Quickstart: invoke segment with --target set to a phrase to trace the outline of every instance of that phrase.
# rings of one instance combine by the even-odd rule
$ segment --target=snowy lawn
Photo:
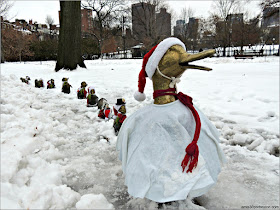
[[[113,121],[106,122],[98,118],[98,111],[96,107],[86,108],[86,100],[77,100],[76,91],[83,80],[89,85],[95,87],[97,96],[106,98],[112,107],[120,97],[124,97],[127,103],[127,117],[142,106],[152,103],[152,83],[148,79],[145,90],[147,98],[142,104],[133,99],[133,93],[137,88],[138,76],[143,60],[97,60],[95,61],[86,61],[87,69],[80,69],[73,71],[54,71],[55,62],[1,63],[1,209],[44,209],[53,208],[57,209],[70,208],[84,209],[133,208],[158,208],[158,204],[145,199],[132,198],[127,192],[118,155],[115,148],[117,139],[112,128]],[[195,200],[201,207],[192,205],[188,200],[175,202],[168,206],[164,205],[159,208],[183,209],[190,207],[213,209],[222,208],[239,209],[243,206],[257,206],[265,208],[279,205],[279,57],[268,57],[249,60],[235,60],[231,58],[209,58],[195,63],[213,68],[211,72],[192,70],[185,72],[178,86],[179,90],[193,97],[195,103],[217,127],[221,134],[221,145],[227,158],[227,163],[220,174],[217,185],[206,194]],[[73,87],[69,95],[61,93],[62,77],[69,77],[69,82]],[[45,88],[34,88],[34,79],[44,79]],[[46,89],[46,82],[51,78],[55,80],[56,89]],[[31,76],[30,85],[21,82],[20,77]]]

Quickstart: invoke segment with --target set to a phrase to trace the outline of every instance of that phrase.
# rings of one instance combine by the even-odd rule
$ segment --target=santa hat
[[[170,47],[174,45],[179,45],[183,47],[186,50],[184,43],[177,38],[173,37],[169,37],[160,42],[159,44],[155,46],[144,56],[143,61],[142,68],[139,74],[138,87],[138,91],[135,92],[134,97],[137,101],[144,101],[146,97],[144,93],[144,90],[146,82],[146,76],[147,76],[151,79],[154,74],[159,63],[162,58]]]
[[[95,88],[93,86],[89,86],[91,87],[88,87],[88,93],[92,92],[90,91],[93,90],[94,90],[95,93]]]

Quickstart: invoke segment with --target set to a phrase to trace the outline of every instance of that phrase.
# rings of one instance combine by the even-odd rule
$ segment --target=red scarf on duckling
[[[196,123],[196,127],[194,136],[192,142],[185,148],[186,154],[181,164],[184,173],[185,168],[188,166],[188,170],[185,172],[192,172],[193,169],[196,168],[198,162],[199,150],[197,143],[197,142],[199,138],[201,127],[201,123],[200,118],[198,113],[194,107],[192,102],[192,98],[180,92],[178,94],[174,93],[177,90],[174,88],[168,88],[170,89],[162,90],[158,90],[154,91],[153,96],[154,100],[157,97],[167,95],[172,95],[176,97],[186,106],[190,109],[194,117]]]

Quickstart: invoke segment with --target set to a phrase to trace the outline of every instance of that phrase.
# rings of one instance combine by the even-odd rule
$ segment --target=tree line
[[[64,50],[61,49],[58,39],[53,38],[51,34],[47,35],[43,41],[39,41],[35,34],[29,35],[16,31],[8,30],[1,30],[2,41],[1,46],[2,51],[1,56],[1,61],[4,54],[4,59],[8,61],[35,60],[62,60],[61,55],[78,50],[79,61],[75,61],[82,65],[80,59],[83,54],[85,59],[89,54],[103,55],[103,53],[129,49],[129,48],[143,41],[146,51],[165,37],[157,36],[153,33],[148,34],[144,40],[138,40],[129,33],[125,33],[126,30],[131,32],[131,8],[126,1],[120,0],[85,0],[74,2],[73,3],[77,9],[72,11],[67,9],[68,2],[60,1],[61,13],[61,18],[60,29],[59,40],[65,40]],[[241,0],[215,0],[213,4],[212,14],[207,18],[200,18],[199,23],[194,30],[190,30],[190,26],[183,28],[182,33],[176,36],[186,44],[188,49],[197,50],[201,48],[208,48],[223,47],[225,51],[227,46],[241,46],[252,45],[260,43],[267,44],[271,44],[274,37],[274,43],[279,43],[279,28],[274,28],[269,30],[265,30],[259,26],[259,21],[261,14],[256,17],[249,19],[246,11],[242,11]],[[91,32],[87,34],[81,34],[81,27],[80,8],[92,10],[93,14],[93,26]],[[176,16],[165,1],[155,0],[133,0],[132,3],[148,3],[154,5],[157,12],[162,8],[166,8],[171,14],[173,21]],[[183,8],[180,15],[177,19],[182,19],[187,23],[189,19],[195,16],[195,10],[191,8]],[[264,8],[280,1],[278,0],[261,0],[260,7]],[[236,21],[232,25],[230,19],[232,14],[239,14],[243,12],[242,21]],[[7,14],[8,9],[2,9],[4,4],[8,5],[8,0],[3,0],[1,3],[1,16],[4,10]],[[51,18],[47,16],[46,20],[50,28],[53,23]],[[69,15],[65,17],[62,13],[64,10]],[[73,59],[68,59],[68,62],[73,61]],[[77,44],[74,48],[71,44]],[[153,25],[146,27],[155,27]],[[66,28],[64,33],[63,27]]]

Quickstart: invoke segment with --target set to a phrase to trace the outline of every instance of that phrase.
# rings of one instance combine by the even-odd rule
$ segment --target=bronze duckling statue
[[[180,76],[184,73],[186,69],[196,69],[210,71],[210,68],[190,64],[191,62],[205,58],[214,54],[216,50],[210,50],[195,54],[188,54],[184,44],[179,39],[171,37],[164,40],[154,47],[146,54],[143,60],[143,65],[139,75],[138,90],[134,95],[135,99],[141,101],[145,100],[144,88],[146,81],[145,77],[147,76],[153,81],[154,95],[154,103],[140,109],[127,118],[123,124],[118,135],[117,148],[120,152],[119,157],[122,162],[122,168],[125,175],[125,184],[127,185],[129,194],[135,197],[142,198],[146,198],[160,203],[178,200],[184,200],[188,197],[197,197],[207,192],[217,181],[217,177],[221,170],[221,165],[224,161],[224,156],[219,144],[219,135],[217,130],[207,118],[192,102],[192,98],[182,93],[177,93],[176,83],[180,82]]]

